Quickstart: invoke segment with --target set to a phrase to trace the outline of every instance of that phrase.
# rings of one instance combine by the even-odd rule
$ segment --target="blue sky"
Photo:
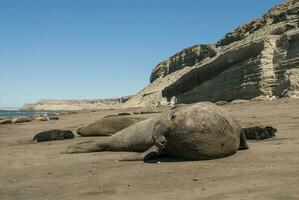
[[[243,23],[262,15],[273,6],[283,2],[283,0],[146,0],[0,0],[0,107],[7,106],[19,106],[25,103],[38,101],[40,99],[87,99],[116,97],[133,94],[137,92],[148,84],[151,71],[158,63],[184,48],[201,43],[214,43],[227,33]]]

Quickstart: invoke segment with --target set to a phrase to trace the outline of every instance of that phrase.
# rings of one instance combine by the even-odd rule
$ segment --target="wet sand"
[[[86,125],[107,115],[114,114],[119,111],[107,111],[62,115],[58,121],[34,122],[16,124],[0,125],[0,199],[26,199],[30,200],[51,199],[102,199],[106,200],[129,199],[155,200],[160,199],[246,199],[299,199],[299,100],[282,99],[268,102],[251,102],[222,106],[237,118],[243,126],[250,126],[260,124],[269,124],[279,129],[275,138],[262,141],[249,141],[250,149],[245,151],[238,151],[235,155],[222,159],[203,161],[147,163],[139,162],[120,162],[116,160],[133,153],[127,152],[102,152],[86,154],[60,154],[68,145],[82,141],[104,139],[99,137],[85,138],[78,136],[73,140],[55,141],[33,144],[28,142],[37,132],[52,129],[69,129],[75,132],[79,127]]]

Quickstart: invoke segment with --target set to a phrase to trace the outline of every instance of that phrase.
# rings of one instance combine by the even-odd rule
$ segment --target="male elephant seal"
[[[206,102],[202,102],[187,106],[180,107],[162,114],[156,117],[145,120],[118,132],[105,140],[98,142],[85,142],[73,145],[67,148],[66,153],[79,153],[103,151],[127,151],[144,152],[123,160],[147,160],[160,155],[165,155],[186,160],[199,160],[219,158],[225,157],[233,154],[239,149],[247,149],[248,147],[244,133],[237,121],[228,113],[214,104]]]
[[[57,130],[53,129],[55,130],[44,131],[37,134],[33,137],[33,141],[36,142],[41,142],[55,140],[59,140],[70,139],[74,138],[74,133],[73,135],[72,131],[66,130]]]
[[[137,123],[146,119],[146,118],[126,116],[122,116],[114,115],[115,116],[111,116],[103,118],[85,127],[79,128],[77,132],[77,134],[81,135],[82,136],[109,136],[127,127]]]

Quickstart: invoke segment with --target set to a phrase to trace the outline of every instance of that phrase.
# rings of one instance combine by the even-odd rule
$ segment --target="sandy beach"
[[[147,199],[262,199],[299,199],[299,193],[299,108],[299,100],[282,99],[280,100],[260,102],[256,101],[222,106],[236,117],[244,127],[260,124],[272,125],[278,129],[277,136],[271,139],[260,141],[249,141],[250,149],[245,151],[238,151],[235,155],[222,159],[203,161],[182,162],[165,160],[158,163],[128,162],[120,162],[116,160],[133,153],[127,152],[102,152],[86,154],[60,154],[68,145],[82,141],[104,139],[99,137],[85,138],[76,135],[76,139],[60,141],[55,141],[32,144],[28,142],[37,132],[52,129],[67,129],[75,131],[80,127],[88,124],[107,115],[119,113],[118,109],[97,112],[62,115],[58,121],[39,122],[35,121],[21,124],[0,125],[0,155],[1,159],[0,172],[0,199],[26,199],[30,200],[51,199]]]
[[[47,1],[34,0],[28,1],[0,0],[0,200],[204,200],[299,200],[299,0],[201,1],[85,1],[81,0]],[[233,115],[239,124],[228,114],[210,104],[195,104],[199,102],[213,102]],[[136,152],[112,152],[112,150],[132,150],[144,152],[136,156]],[[112,138],[93,136],[118,133]],[[244,135],[248,138],[258,138],[262,140],[248,140],[249,150]],[[178,107],[184,104],[194,104],[189,107]],[[173,158],[160,156],[167,155]]]

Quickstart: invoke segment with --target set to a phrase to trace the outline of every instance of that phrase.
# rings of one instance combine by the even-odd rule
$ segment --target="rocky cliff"
[[[196,65],[194,64],[202,63],[205,59],[213,57],[216,55],[215,47],[217,47],[214,45],[195,45],[195,46],[188,48],[185,49],[171,57],[167,60],[162,62],[156,66],[152,73],[150,78],[150,82],[152,82],[158,78],[166,76],[168,74],[172,73],[185,67],[190,67]]]
[[[263,16],[239,27],[235,30],[227,34],[215,44],[203,45],[198,45],[185,49],[157,65],[152,72],[150,79],[152,83],[123,105],[127,106],[156,106],[177,103],[187,103],[199,101],[214,101],[223,100],[230,101],[234,99],[252,99],[256,98],[267,99],[285,97],[299,98],[299,0],[290,0],[270,10]]]

